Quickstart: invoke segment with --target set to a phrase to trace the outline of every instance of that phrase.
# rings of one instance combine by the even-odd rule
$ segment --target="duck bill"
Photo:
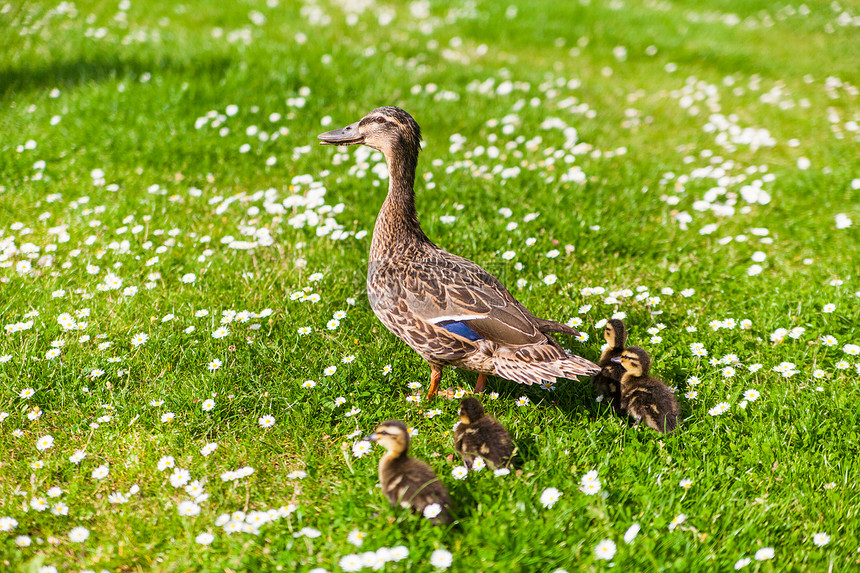
[[[621,363],[621,357],[614,357],[610,359],[612,360],[611,361],[615,363]]]
[[[372,442],[376,442],[378,438],[377,434],[373,433],[369,435],[364,437],[363,440]]]
[[[321,145],[352,145],[364,143],[364,136],[359,133],[359,122],[356,122],[343,128],[330,131],[317,135]]]

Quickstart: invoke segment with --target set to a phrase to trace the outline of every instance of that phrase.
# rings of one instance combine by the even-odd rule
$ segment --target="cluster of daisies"
[[[601,489],[601,483],[596,470],[591,470],[582,476],[580,490],[585,495],[605,494]],[[617,543],[611,539],[602,539],[594,548],[594,555],[597,559],[610,561],[615,557],[617,550]],[[552,487],[544,490],[540,497],[540,503],[546,508],[551,509],[561,498],[564,493]],[[631,545],[639,534],[643,527],[638,523],[634,523],[628,527],[623,536],[624,545]],[[671,519],[667,527],[669,532],[677,531],[687,520],[688,515],[681,513]],[[774,548],[767,547],[758,550],[755,555],[755,559],[759,561],[768,560],[774,557]],[[815,545],[822,546],[829,542],[829,536],[821,533],[815,535],[813,541]],[[735,569],[741,569],[752,561],[748,558],[742,558],[735,563]],[[682,479],[679,483],[680,487],[686,490],[692,486],[692,480]],[[552,573],[567,573],[562,569],[557,569]]]

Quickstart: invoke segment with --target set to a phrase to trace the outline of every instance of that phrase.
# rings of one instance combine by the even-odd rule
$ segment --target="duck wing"
[[[496,278],[475,263],[437,248],[387,261],[372,261],[368,274],[368,296],[372,309],[385,325],[431,363],[456,363],[479,352],[485,354],[492,367],[489,372],[512,381],[528,385],[544,382],[554,383],[557,378],[577,379],[579,375],[592,375],[599,371],[597,365],[562,348],[548,332],[561,332],[562,325],[536,318],[508,292]]]
[[[496,278],[479,266],[461,257],[442,251],[409,260],[400,260],[390,264],[379,264],[369,275],[369,282],[378,299],[370,301],[376,310],[378,304],[394,306],[405,302],[405,310],[413,317],[471,341],[488,340],[504,345],[517,346],[549,342],[545,332],[566,332],[568,327],[534,317],[522,304],[518,302]]]

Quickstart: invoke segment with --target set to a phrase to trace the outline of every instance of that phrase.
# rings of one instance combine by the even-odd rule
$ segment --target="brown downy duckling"
[[[624,350],[627,337],[627,330],[622,320],[612,319],[606,322],[604,329],[604,337],[608,345],[601,355],[598,365],[601,369],[600,373],[591,378],[594,391],[612,405],[614,411],[618,414],[622,413],[621,407],[620,381],[625,369],[618,363],[611,360],[620,357]]]
[[[378,443],[387,450],[379,461],[379,478],[382,485],[383,492],[393,506],[408,507],[430,519],[436,524],[450,524],[452,520],[449,510],[451,502],[448,492],[431,467],[422,461],[408,456],[410,437],[406,426],[400,420],[389,420],[379,425],[367,439]],[[438,509],[434,507],[427,506],[438,505]]]
[[[472,397],[468,397],[462,401],[459,414],[460,422],[454,431],[455,448],[470,469],[476,457],[482,457],[488,465],[495,468],[506,466],[512,454],[512,443],[509,433],[497,420],[486,414],[480,401]]]
[[[674,395],[662,381],[657,378],[649,376],[651,357],[641,348],[632,346],[624,350],[620,357],[612,359],[624,366],[625,372],[620,381],[621,408],[636,420],[636,424],[644,420],[649,427],[659,432],[670,433],[677,427],[680,411],[678,403]]]

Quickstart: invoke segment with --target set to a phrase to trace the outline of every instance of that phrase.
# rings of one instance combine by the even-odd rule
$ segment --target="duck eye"
[[[380,124],[385,123],[386,123],[386,119],[383,117],[377,117],[375,121]]]

